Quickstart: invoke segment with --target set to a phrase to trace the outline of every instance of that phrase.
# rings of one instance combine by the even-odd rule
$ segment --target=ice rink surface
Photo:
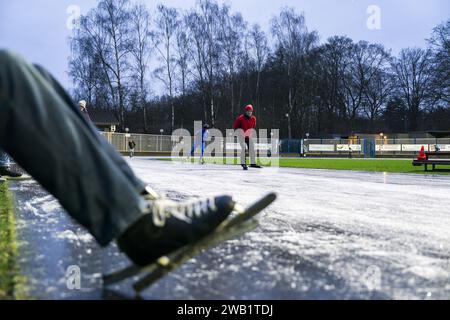
[[[232,240],[202,254],[146,291],[144,297],[155,299],[450,299],[450,175],[423,175],[281,168],[244,171],[238,166],[180,164],[147,158],[127,159],[137,175],[157,190],[176,200],[181,200],[229,193],[241,204],[246,205],[269,191],[278,192],[278,200],[259,216],[260,227],[240,238]],[[18,208],[19,236],[23,242],[22,251],[27,252],[21,262],[23,269],[33,277],[34,292],[38,297],[57,298],[102,298],[100,274],[127,264],[127,260],[113,245],[102,251],[87,234],[63,213],[56,201],[31,181],[13,184]],[[74,264],[81,267],[83,288],[78,291],[68,291],[64,280],[67,267]],[[129,282],[112,289],[127,293]]]

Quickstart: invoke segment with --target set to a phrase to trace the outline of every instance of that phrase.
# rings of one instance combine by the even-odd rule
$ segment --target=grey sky
[[[268,32],[271,17],[278,13],[281,7],[289,6],[305,13],[307,26],[318,31],[322,42],[331,35],[346,35],[357,41],[362,40],[380,43],[393,50],[394,55],[403,47],[425,46],[425,39],[429,37],[433,27],[450,18],[450,0],[287,0],[236,0],[234,1],[220,1],[231,5],[233,11],[240,11],[248,23],[258,23]],[[29,60],[43,65],[53,73],[66,86],[71,85],[66,73],[69,50],[67,38],[71,32],[66,25],[69,18],[67,11],[69,5],[79,5],[82,15],[97,4],[97,0],[0,0],[0,48],[8,48],[18,52]],[[377,5],[381,10],[381,30],[369,30],[365,24],[369,16],[366,12],[369,5]],[[186,9],[194,5],[196,0],[168,0],[164,1],[140,0],[151,9],[155,8],[157,3],[163,3],[169,6]]]

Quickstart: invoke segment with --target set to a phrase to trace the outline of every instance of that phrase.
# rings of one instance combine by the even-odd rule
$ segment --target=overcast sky
[[[384,44],[396,54],[401,48],[418,46],[422,47],[426,45],[425,39],[429,37],[433,27],[450,18],[450,0],[238,0],[233,1],[218,1],[230,4],[233,11],[241,12],[245,20],[251,23],[258,23],[268,32],[271,18],[278,13],[280,8],[285,6],[294,7],[299,13],[304,11],[308,28],[319,32],[322,42],[331,35],[346,35],[357,41],[365,40]],[[69,6],[74,5],[78,6],[83,14],[96,5],[97,0],[0,0],[0,47],[14,50],[33,62],[37,62],[51,71],[66,87],[71,86],[67,74],[67,62],[69,53],[68,38],[71,32],[67,26],[70,15],[67,11]],[[195,4],[196,0],[168,0],[164,1],[140,0],[151,9],[155,9],[158,3],[179,8],[187,9]],[[369,17],[366,9],[372,5],[379,6],[381,14],[381,30],[370,30],[366,23]]]

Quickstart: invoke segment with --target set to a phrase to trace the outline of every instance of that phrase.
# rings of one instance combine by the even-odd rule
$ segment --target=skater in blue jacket
[[[204,164],[204,157],[203,159],[205,149],[206,141],[209,134],[209,126],[208,124],[204,124],[201,130],[198,130],[194,135],[194,143],[192,147],[190,155],[193,157],[196,149],[200,146],[201,146],[201,155],[199,161],[200,164]]]

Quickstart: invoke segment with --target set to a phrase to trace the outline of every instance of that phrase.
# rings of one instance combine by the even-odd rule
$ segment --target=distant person
[[[21,176],[23,175],[20,171],[14,170],[11,166],[11,162],[9,157],[7,153],[1,150],[0,151],[0,177],[13,178],[11,179],[23,177]]]
[[[100,245],[105,246],[115,239],[120,249],[136,264],[145,265],[170,252],[197,241],[210,233],[224,220],[229,216],[234,207],[234,202],[230,196],[222,196],[185,202],[175,202],[160,197],[136,176],[120,154],[103,138],[98,134],[96,129],[79,108],[73,104],[71,98],[56,80],[42,67],[28,64],[20,57],[10,52],[0,50],[0,147],[4,150],[22,167],[46,189],[57,198],[62,206],[74,219],[88,230]]]
[[[204,158],[204,153],[205,149],[206,141],[209,134],[209,125],[204,123],[203,128],[194,133],[194,143],[191,149],[190,156],[193,157],[196,150],[200,145],[201,149],[201,153],[199,161],[201,165],[205,163],[203,156]]]
[[[133,139],[128,142],[129,150],[129,155],[131,159],[134,155],[136,144]]]
[[[85,118],[89,121],[91,121],[87,108],[87,102],[84,100],[80,100],[82,101],[79,101],[80,112],[82,113]]]
[[[249,150],[250,160],[250,167],[256,168],[260,168],[262,167],[256,164],[256,156],[255,152],[254,141],[252,137],[252,130],[256,128],[256,118],[253,114],[253,106],[248,104],[245,108],[244,113],[237,118],[234,123],[234,130],[240,129],[243,131],[243,135],[238,137],[240,143],[241,149],[241,156],[240,154],[241,165],[244,170],[248,170],[246,162],[246,148],[250,149]]]

